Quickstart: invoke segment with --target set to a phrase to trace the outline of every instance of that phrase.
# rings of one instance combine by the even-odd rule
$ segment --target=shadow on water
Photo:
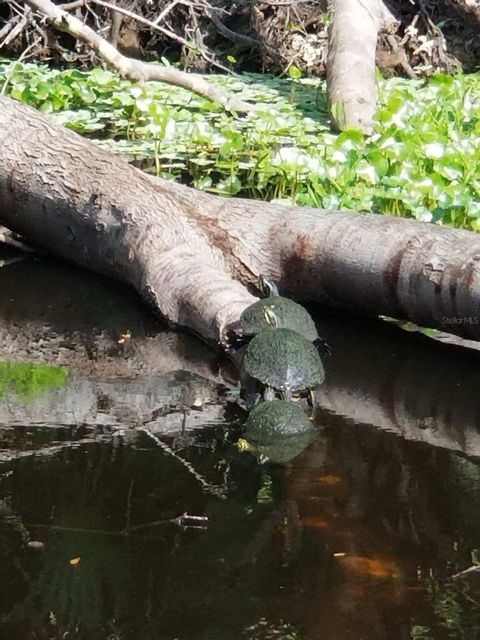
[[[480,572],[475,571],[480,537],[480,443],[478,439],[478,354],[440,345],[389,326],[324,314],[318,325],[332,347],[313,440],[285,465],[263,462],[237,448],[243,418],[216,354],[193,338],[165,331],[130,292],[99,278],[45,260],[15,264],[0,272],[0,460],[0,640],[56,638],[139,640],[321,639],[480,639]],[[180,518],[184,513],[204,519]]]

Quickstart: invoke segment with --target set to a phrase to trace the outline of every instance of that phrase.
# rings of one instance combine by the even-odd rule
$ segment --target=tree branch
[[[116,69],[126,78],[139,81],[159,81],[182,87],[222,105],[226,109],[241,112],[247,112],[256,109],[253,105],[240,100],[218,88],[211,85],[202,78],[173,68],[146,63],[123,56],[109,43],[89,27],[54,4],[49,0],[26,0],[26,4],[43,15],[57,28],[89,44],[100,57]],[[98,4],[113,6],[108,3],[97,0]]]

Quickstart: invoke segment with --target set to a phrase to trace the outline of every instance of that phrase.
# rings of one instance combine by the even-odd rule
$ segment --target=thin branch
[[[98,535],[112,537],[131,537],[162,540],[166,540],[164,536],[160,536],[144,534],[130,534],[128,530],[122,530],[118,531],[112,530],[96,529],[68,526],[48,524],[38,523],[28,523],[28,527],[32,529],[42,529],[52,531],[61,531],[79,533],[84,533],[88,535]],[[164,524],[169,524],[172,522],[165,519]]]
[[[0,41],[7,36],[10,31],[16,26],[21,19],[21,16],[16,15],[18,16],[13,16],[4,26],[0,31]],[[0,43],[0,47],[1,49],[4,44],[5,43]]]
[[[72,2],[58,5],[61,9],[68,11],[75,10],[75,9],[83,7],[85,4],[85,0],[77,0]]]
[[[206,14],[214,24],[220,34],[235,44],[242,47],[247,47],[260,48],[260,44],[259,41],[251,37],[234,32],[224,25],[217,15],[215,10],[208,7],[204,9]]]
[[[159,24],[174,7],[178,4],[179,4],[180,0],[173,0],[173,2],[172,2],[163,9],[157,17],[152,23],[155,26]]]
[[[196,47],[177,34],[143,17],[128,10],[113,4],[104,0],[88,0],[88,1],[126,16],[152,29],[159,31],[164,35],[191,49],[196,49]]]
[[[228,74],[235,75],[233,72],[215,59],[215,55],[204,43],[202,35],[195,13],[194,7],[192,5],[190,8],[190,13],[196,34],[197,47],[201,54],[204,59],[209,63]],[[207,49],[211,55],[206,54]]]
[[[6,259],[0,259],[0,268],[5,267],[18,262],[22,261],[26,259],[26,255],[19,255],[21,256],[17,256]]]
[[[220,488],[213,485],[206,481],[194,468],[189,462],[177,454],[170,446],[155,435],[152,431],[145,427],[137,429],[149,437],[168,455],[172,457],[183,465],[193,477],[195,477],[204,489],[206,492],[219,496],[223,496],[223,492]]]
[[[109,43],[89,27],[48,0],[24,0],[30,7],[46,16],[55,27],[89,44],[99,56],[120,72],[123,76],[133,80],[142,81],[159,81],[182,87],[222,105],[224,108],[239,112],[247,112],[255,110],[255,106],[240,100],[234,96],[210,84],[202,78],[170,67],[164,67],[157,64],[150,64],[129,58],[121,54]],[[99,4],[114,6],[100,0],[95,0]]]
[[[0,45],[0,48],[6,46],[16,38],[24,29],[28,23],[31,12],[32,9],[26,8],[22,16],[19,21],[10,31],[6,36],[4,40]]]
[[[321,4],[320,0],[237,0],[238,4],[245,5],[253,4],[257,5],[280,6],[295,6],[301,4],[306,4],[319,5]]]
[[[199,51],[202,56],[207,62],[228,73],[230,72],[230,70],[207,55],[204,50],[189,42],[174,32],[158,25],[143,17],[130,11],[117,6],[104,0],[88,0],[88,1],[126,16],[152,29],[160,32],[167,37],[192,50]]]
[[[6,77],[4,82],[0,91],[0,95],[4,95],[7,87],[14,73],[16,68],[27,55],[29,51],[33,48],[38,45],[39,39],[37,39],[30,43],[24,50],[15,62],[11,67],[7,76]],[[5,242],[7,240],[2,240]]]

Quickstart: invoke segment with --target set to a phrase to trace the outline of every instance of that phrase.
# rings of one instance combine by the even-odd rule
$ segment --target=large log
[[[209,340],[222,341],[226,325],[237,318],[243,309],[255,300],[245,286],[264,273],[280,281],[281,286],[293,297],[343,307],[361,313],[396,317],[477,339],[480,335],[480,237],[475,233],[378,215],[296,208],[250,200],[221,198],[144,174],[121,159],[54,123],[31,108],[0,95],[0,221],[29,240],[66,259],[129,283],[171,322],[186,327]]]

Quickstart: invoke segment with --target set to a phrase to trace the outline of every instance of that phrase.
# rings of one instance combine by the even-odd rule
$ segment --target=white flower
[[[438,143],[430,143],[425,145],[424,146],[424,150],[425,154],[428,158],[437,159],[443,156],[445,152],[445,148],[442,144]]]
[[[371,184],[376,184],[378,181],[378,177],[377,173],[375,169],[372,165],[365,164],[364,166],[359,166],[356,171],[356,175],[362,178],[367,182]]]
[[[347,155],[341,150],[338,149],[332,152],[332,160],[336,162],[343,163],[347,161]]]

